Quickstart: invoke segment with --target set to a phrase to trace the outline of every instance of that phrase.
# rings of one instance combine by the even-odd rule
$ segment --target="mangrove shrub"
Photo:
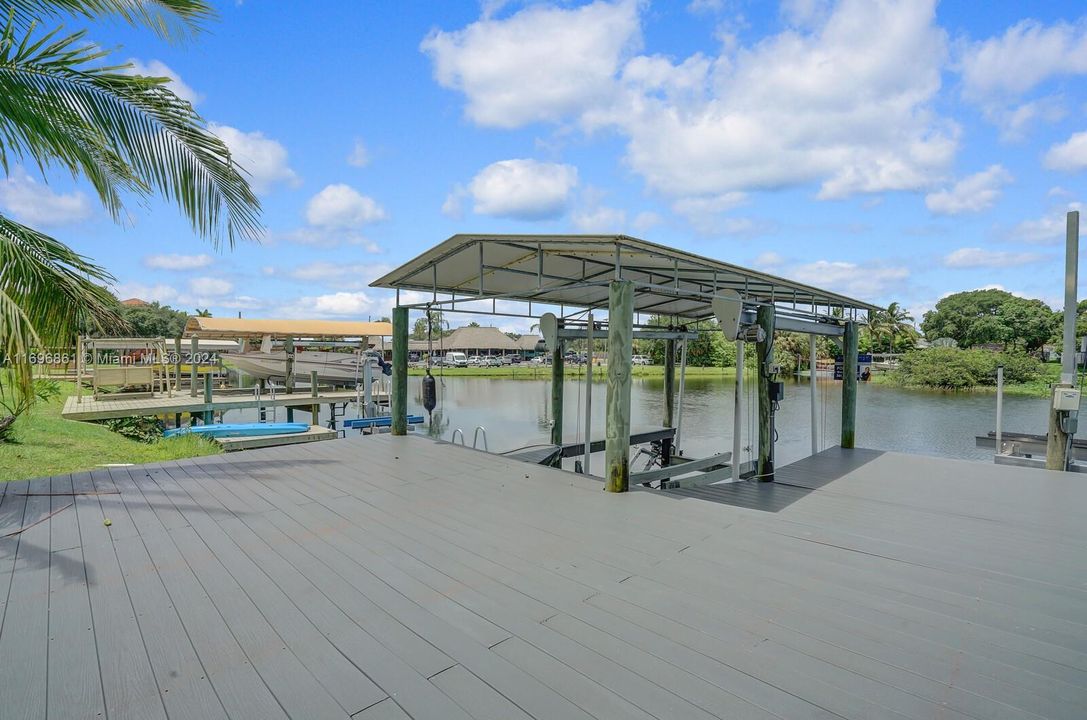
[[[972,350],[949,347],[934,347],[923,350],[910,351],[903,356],[895,373],[896,379],[900,384],[933,388],[959,390],[995,385],[997,365],[1004,365],[1005,382],[1012,384],[1026,383],[1035,379],[1041,374],[1041,365],[1037,360],[1023,353],[1011,352],[999,353],[983,350]]]

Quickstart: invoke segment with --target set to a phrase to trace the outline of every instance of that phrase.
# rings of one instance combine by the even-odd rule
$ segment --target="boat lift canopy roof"
[[[731,290],[748,302],[795,309],[800,315],[829,317],[840,309],[842,317],[856,319],[858,310],[866,314],[879,309],[876,305],[808,285],[624,235],[492,235],[458,234],[374,281],[370,286],[427,292],[434,304],[501,299],[577,308],[608,307],[608,284],[615,279],[635,281],[635,313],[676,316],[696,320],[713,317],[712,298]]]
[[[192,316],[188,318],[184,332],[185,337],[238,339],[242,338],[261,338],[265,336],[317,339],[333,339],[392,336],[392,328],[390,322],[366,322],[344,321],[222,318]]]

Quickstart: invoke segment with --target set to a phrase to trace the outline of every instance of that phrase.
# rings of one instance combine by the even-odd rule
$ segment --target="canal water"
[[[986,393],[942,393],[860,384],[857,411],[857,445],[861,447],[984,461],[991,461],[991,450],[975,449],[975,436],[995,429],[995,395]],[[439,406],[434,415],[432,434],[448,440],[455,429],[462,428],[471,446],[475,427],[484,426],[490,451],[499,452],[550,440],[550,382],[546,380],[517,380],[497,378],[448,377],[438,383]],[[734,384],[732,379],[700,377],[686,379],[680,446],[686,455],[697,457],[732,450]],[[778,464],[793,462],[811,454],[810,386],[806,380],[788,384],[776,418]],[[633,379],[631,415],[633,432],[660,428],[663,409],[663,379]],[[1045,433],[1047,399],[1006,396],[1004,402],[1005,431]],[[819,378],[819,430],[821,448],[837,444],[840,433],[840,384]],[[564,389],[564,438],[569,442],[584,438],[584,382],[569,379]],[[745,383],[743,445],[748,446],[758,429],[753,376]],[[606,384],[594,383],[592,397],[592,438],[604,438]],[[409,411],[423,415],[420,377],[409,378]]]
[[[975,448],[975,437],[995,428],[995,394],[986,393],[945,393],[863,384],[859,385],[857,416],[857,445],[861,447],[991,462],[991,451]],[[485,429],[487,448],[496,453],[550,441],[550,380],[459,376],[438,378],[438,405],[431,424],[418,430],[449,441],[455,429],[463,429],[466,443],[471,447],[476,426]],[[698,457],[732,450],[734,382],[732,378],[688,377],[683,402],[680,446],[685,456]],[[804,380],[786,383],[785,396],[776,415],[776,461],[780,466],[810,455],[810,385]],[[636,432],[660,428],[663,410],[663,378],[634,378],[631,403],[632,430]],[[1045,433],[1047,399],[1043,398],[1006,396],[1004,401],[1005,431]],[[821,449],[837,444],[840,433],[840,384],[821,377],[818,382],[819,406],[818,426]],[[564,438],[568,443],[584,439],[585,381],[569,378],[565,385]],[[749,448],[758,428],[753,374],[745,382],[743,445]],[[592,438],[604,438],[606,387],[603,381],[594,383],[592,397]],[[409,413],[427,416],[422,404],[421,377],[412,376],[408,388]],[[255,411],[232,411],[227,421],[256,421]],[[602,453],[593,457],[593,473],[602,469]],[[328,406],[322,408],[321,423],[328,422]],[[346,409],[348,418],[357,415],[353,404]],[[276,419],[285,420],[285,411],[279,408]],[[308,420],[308,413],[299,413],[299,419]],[[483,432],[479,434],[479,447],[484,444]],[[752,459],[748,448],[743,459]]]

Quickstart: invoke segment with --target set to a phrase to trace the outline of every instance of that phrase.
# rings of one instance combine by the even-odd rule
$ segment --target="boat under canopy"
[[[294,375],[297,384],[305,384],[315,370],[319,381],[339,385],[355,384],[362,382],[364,365],[368,362],[374,369],[374,377],[381,373],[379,360],[371,354],[315,351],[299,351],[294,354]],[[269,352],[252,352],[228,354],[224,357],[231,365],[258,379],[285,379],[287,374],[287,353],[283,351]]]

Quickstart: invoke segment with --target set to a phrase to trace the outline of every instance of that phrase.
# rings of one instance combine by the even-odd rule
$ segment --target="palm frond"
[[[147,192],[153,188],[178,204],[198,234],[219,245],[225,240],[231,247],[238,239],[255,239],[260,236],[259,203],[224,143],[205,128],[203,121],[188,102],[183,101],[165,87],[167,79],[135,76],[118,72],[119,66],[87,67],[107,54],[95,46],[83,44],[83,31],[57,38],[57,31],[35,38],[31,29],[17,42],[10,22],[0,42],[0,140],[14,155],[32,156],[39,165],[60,162],[76,172],[86,172],[108,208],[116,214],[120,207],[120,192],[126,189]],[[0,147],[0,161],[8,162],[7,153]]]
[[[183,39],[199,31],[204,23],[214,18],[216,14],[211,5],[204,0],[7,0],[6,5],[14,22],[21,28],[27,28],[37,21],[72,16],[93,19],[112,16],[133,25],[141,25],[149,28],[162,39]]]
[[[114,280],[108,272],[57,240],[0,215],[0,349],[22,392],[31,392],[29,353],[34,347],[71,345],[81,322],[103,330],[124,324],[117,311],[116,300],[104,286]]]

